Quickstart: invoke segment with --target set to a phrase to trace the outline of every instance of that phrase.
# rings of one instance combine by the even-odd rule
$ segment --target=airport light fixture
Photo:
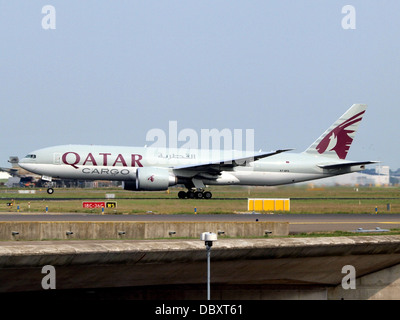
[[[207,300],[210,300],[210,254],[211,248],[213,244],[213,241],[217,241],[217,236],[215,233],[209,232],[203,232],[201,235],[201,240],[204,241],[205,241],[206,250],[207,254]]]

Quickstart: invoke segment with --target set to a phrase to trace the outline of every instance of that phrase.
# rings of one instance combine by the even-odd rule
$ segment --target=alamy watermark
[[[341,285],[344,290],[352,289],[356,289],[356,270],[354,266],[350,265],[346,265],[342,267],[342,271],[341,272],[342,274],[346,274],[342,279]]]
[[[41,10],[41,13],[45,15],[41,18],[41,25],[44,30],[56,30],[56,8],[52,5],[44,5]],[[351,29],[352,30],[356,29],[356,8],[352,5],[346,5],[341,8],[341,13],[345,15],[341,20],[341,25],[343,29],[347,30]]]
[[[196,162],[213,162],[223,160],[224,164],[232,163],[232,159],[238,159],[246,157],[250,157],[254,155],[254,129],[231,129],[225,128],[221,130],[217,129],[201,129],[199,134],[196,130],[189,128],[182,129],[178,131],[178,121],[169,121],[168,130],[167,132],[159,128],[154,128],[148,131],[146,135],[146,142],[152,143],[148,146],[157,150],[150,161],[158,163],[166,163],[173,158],[175,163],[187,163],[191,161]],[[251,160],[247,159],[237,165]]]
[[[56,11],[54,6],[50,5],[44,5],[41,10],[42,14],[45,14],[41,21],[41,25],[44,30],[48,30],[50,29],[55,30],[56,28]]]
[[[51,289],[56,289],[56,271],[54,266],[50,265],[44,265],[41,272],[42,274],[46,274],[46,276],[44,276],[41,282],[42,289],[46,290]]]
[[[46,274],[43,278],[41,282],[42,289],[46,290],[51,289],[56,289],[56,270],[54,266],[50,265],[46,265],[42,267],[41,273]],[[350,265],[346,265],[342,267],[341,273],[346,275],[342,279],[341,285],[344,290],[352,289],[356,289],[356,270],[354,266]]]
[[[215,129],[200,129],[200,137],[196,130],[188,128],[183,129],[178,132],[178,121],[169,121],[168,132],[167,134],[164,130],[158,128],[154,128],[148,131],[146,135],[146,142],[154,142],[150,147],[163,148],[198,149],[210,149],[239,150],[254,151],[254,129],[245,129],[245,135],[243,140],[243,129],[235,129],[231,130],[226,128],[221,130]]]
[[[346,30],[351,29],[356,29],[356,10],[354,6],[350,5],[345,5],[344,7],[343,5],[341,12],[346,15],[342,18],[341,23],[342,28]]]

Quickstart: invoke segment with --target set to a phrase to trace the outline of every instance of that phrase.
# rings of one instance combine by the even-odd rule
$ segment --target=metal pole
[[[206,250],[207,258],[207,299],[210,300],[210,254],[211,248],[213,244],[213,241],[217,241],[217,236],[215,233],[207,232],[203,232],[201,235],[201,240],[205,241]]]
[[[207,300],[210,300],[210,253],[211,247],[208,243],[206,246],[207,254]]]

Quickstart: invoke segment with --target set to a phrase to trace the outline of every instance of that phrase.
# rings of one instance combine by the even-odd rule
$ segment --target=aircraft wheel
[[[208,191],[206,191],[205,193],[204,191],[203,197],[206,199],[211,199],[212,197],[212,193]]]
[[[187,195],[188,194],[184,191],[180,191],[178,194],[178,197],[181,199],[185,199]]]
[[[196,191],[194,194],[195,198],[198,199],[199,199],[203,198],[203,193],[200,191]]]
[[[187,194],[187,198],[190,199],[194,199],[195,197],[195,193],[192,191],[188,191]]]
[[[48,194],[53,194],[54,193],[54,189],[52,188],[48,188],[47,191]]]

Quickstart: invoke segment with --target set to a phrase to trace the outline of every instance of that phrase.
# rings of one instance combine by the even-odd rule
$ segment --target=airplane
[[[19,158],[15,156],[10,156],[8,162],[11,163],[12,167],[10,168],[8,168],[0,167],[0,171],[5,172],[12,176],[20,176],[29,172],[25,171],[27,170],[22,169],[18,166]]]
[[[157,191],[166,190],[171,186],[183,184],[189,191],[179,191],[178,198],[212,198],[212,193],[205,190],[206,185],[227,185],[272,186],[296,183],[350,173],[364,170],[366,165],[375,163],[379,161],[347,161],[346,157],[359,125],[367,108],[366,104],[354,104],[302,153],[287,152],[294,149],[281,149],[269,152],[253,152],[233,150],[214,150],[175,148],[137,147],[89,145],[64,145],[45,148],[31,152],[24,158],[20,160],[19,165],[26,170],[42,175],[43,180],[51,181],[52,178],[94,180],[121,180],[125,190],[138,191]],[[50,186],[47,191],[50,195],[55,191]]]
[[[19,168],[18,162],[19,164],[19,158],[16,156],[10,156],[8,162],[11,163],[12,168],[8,168],[0,167],[0,171],[8,173],[10,176],[14,177],[16,181],[12,182],[15,183],[19,183],[20,185],[27,186],[33,185],[34,186],[40,184],[40,175],[33,174],[30,172],[20,167]]]

